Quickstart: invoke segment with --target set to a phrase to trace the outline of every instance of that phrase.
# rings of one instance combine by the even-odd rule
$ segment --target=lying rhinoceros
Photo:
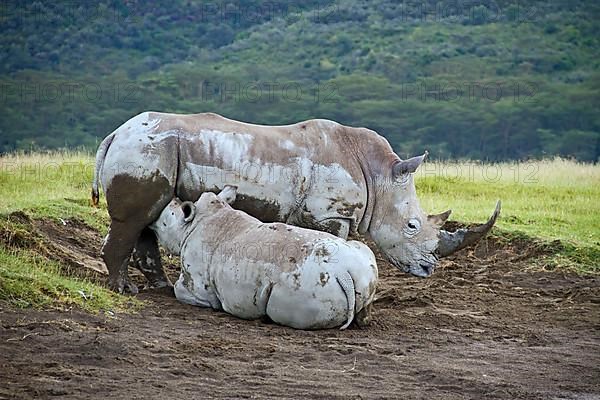
[[[369,306],[373,300],[378,274],[375,257],[367,246],[357,241],[346,241],[330,234],[279,223],[265,223],[229,206],[236,196],[235,188],[227,185],[218,196],[210,192],[203,193],[196,203],[173,200],[150,227],[156,232],[159,240],[171,253],[180,255],[182,272],[175,286],[175,295],[181,301],[189,304],[221,310],[245,319],[257,319],[266,316],[277,323],[299,329],[324,329],[342,325],[341,329],[348,327],[357,313],[364,323],[367,318]]]
[[[328,120],[312,120],[285,126],[261,126],[234,121],[212,113],[185,115],[145,112],[129,120],[104,139],[97,152],[92,195],[94,202],[98,201],[98,179],[105,189],[111,226],[101,253],[109,271],[109,285],[116,290],[138,290],[128,281],[127,266],[133,249],[134,261],[154,286],[170,285],[160,264],[155,235],[146,227],[155,220],[173,197],[194,201],[205,191],[218,192],[226,185],[239,186],[236,207],[265,222],[285,222],[292,225],[326,231],[343,238],[357,232],[371,237],[391,263],[404,271],[417,276],[430,276],[439,258],[478,241],[492,228],[499,211],[499,203],[489,222],[471,230],[462,230],[452,233],[439,230],[451,212],[428,216],[420,209],[412,176],[426,155],[402,160],[395,154],[386,139],[369,129],[348,127]]]

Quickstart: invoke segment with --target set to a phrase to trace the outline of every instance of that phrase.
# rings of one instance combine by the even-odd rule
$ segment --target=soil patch
[[[543,253],[535,244],[491,238],[444,260],[431,278],[421,279],[402,274],[379,257],[380,278],[372,325],[362,328],[354,326],[347,330],[300,331],[258,321],[244,321],[220,312],[180,304],[170,295],[148,289],[138,296],[149,304],[137,314],[95,316],[80,312],[20,310],[0,305],[0,398],[8,398],[179,398],[228,398],[327,399],[344,398],[471,399],[600,399],[600,278],[569,273],[526,270],[532,258]],[[97,257],[103,237],[80,221],[28,221],[37,232],[43,245],[69,249],[67,260],[74,258],[72,269]],[[164,258],[172,278],[177,274],[176,259]],[[2,242],[22,246],[21,239],[8,240],[1,234]]]
[[[0,225],[0,243],[8,247],[13,247],[30,249],[48,258],[59,262],[64,268],[64,273],[100,280],[108,273],[106,267],[99,257],[100,248],[103,239],[99,232],[81,220],[75,218],[57,221],[48,218],[38,219],[33,219],[21,211],[10,213]]]

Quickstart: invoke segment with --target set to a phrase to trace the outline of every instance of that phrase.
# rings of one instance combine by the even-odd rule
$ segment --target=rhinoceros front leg
[[[138,239],[132,254],[133,258],[134,266],[142,272],[149,282],[150,287],[159,288],[172,287],[172,284],[166,275],[161,263],[160,254],[156,236],[154,232],[149,228],[145,228],[141,233]]]
[[[351,232],[355,224],[353,219],[337,217],[323,218],[317,220],[309,211],[301,211],[291,216],[285,223],[302,227],[330,233],[336,236],[346,240]]]
[[[320,222],[320,225],[324,228],[320,230],[322,230],[332,234],[345,240],[347,240],[351,230],[352,222],[350,219],[342,218],[330,218]]]

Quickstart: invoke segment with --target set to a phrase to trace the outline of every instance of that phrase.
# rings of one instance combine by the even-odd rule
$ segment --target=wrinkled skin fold
[[[235,207],[264,222],[280,222],[326,232],[345,239],[352,234],[369,235],[394,266],[415,276],[430,276],[441,257],[472,243],[490,229],[453,234],[440,231],[450,212],[428,217],[420,207],[412,177],[428,153],[403,160],[395,154],[386,139],[369,129],[350,127],[326,120],[311,120],[284,126],[263,126],[234,121],[212,113],[185,115],[145,112],[130,119],[103,140],[97,152],[92,197],[97,203],[101,184],[105,192],[111,223],[102,251],[102,256],[109,271],[109,285],[116,291],[135,291],[128,278],[127,267],[131,253],[135,255],[134,265],[142,271],[153,286],[171,286],[160,264],[155,236],[148,228],[174,196],[186,201],[197,201],[203,192],[219,193],[226,185],[238,186]]]

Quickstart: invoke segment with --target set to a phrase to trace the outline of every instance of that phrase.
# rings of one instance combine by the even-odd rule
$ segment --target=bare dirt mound
[[[219,312],[183,305],[170,296],[149,290],[138,295],[149,303],[138,315],[91,316],[75,310],[69,312],[18,310],[0,306],[0,398],[45,398],[55,396],[70,398],[136,398],[157,397],[210,398],[294,398],[525,399],[600,399],[600,279],[596,276],[526,270],[532,258],[553,250],[536,243],[490,238],[443,261],[433,277],[426,279],[411,278],[379,259],[380,281],[372,325],[364,328],[307,332],[255,321],[244,321]],[[66,247],[68,256],[83,257],[72,261],[85,264],[89,258],[95,259],[103,238],[81,222],[29,221],[38,231],[44,246]],[[177,272],[173,259],[168,263],[172,276]],[[12,238],[12,245],[24,245],[19,238]],[[6,235],[0,231],[0,238],[7,244]]]
[[[31,249],[42,255],[59,262],[64,268],[65,273],[83,277],[99,279],[108,274],[106,267],[99,257],[99,252],[102,240],[102,236],[96,230],[77,218],[57,221],[45,218],[41,219],[33,219],[23,212],[17,211],[8,215],[0,226],[0,242],[6,246]]]

